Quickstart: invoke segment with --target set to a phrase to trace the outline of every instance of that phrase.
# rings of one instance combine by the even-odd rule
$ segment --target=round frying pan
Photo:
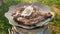
[[[39,7],[40,8],[40,12],[41,11],[47,12],[45,11],[50,12],[51,12],[52,16],[53,17],[49,18],[46,20],[34,25],[35,26],[30,25],[32,26],[27,26],[20,24],[19,24],[12,19],[14,18],[10,15],[12,15],[12,11],[13,13],[16,9],[16,8],[26,5],[27,6],[32,4],[26,3],[19,3],[18,5],[14,5],[9,7],[9,11],[5,13],[5,17],[8,19],[10,24],[12,25],[21,27],[31,29],[29,28],[34,28],[40,26],[47,25],[49,22],[50,21],[53,19],[54,15],[50,10],[51,9],[47,6],[44,6],[39,3],[35,3],[31,6],[35,6],[34,5]]]

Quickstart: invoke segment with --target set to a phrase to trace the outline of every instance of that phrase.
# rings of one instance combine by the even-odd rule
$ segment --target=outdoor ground
[[[34,2],[39,2],[43,4],[44,5],[48,5],[51,9],[51,11],[55,13],[55,16],[53,21],[49,23],[50,30],[51,34],[60,34],[60,0],[34,0]],[[3,0],[3,3],[0,7],[0,34],[8,34],[8,28],[11,28],[11,26],[8,21],[8,19],[4,16],[5,12],[7,12],[9,10],[9,6],[19,4],[17,3],[24,2],[30,2],[31,4],[31,0],[30,1],[28,0]]]

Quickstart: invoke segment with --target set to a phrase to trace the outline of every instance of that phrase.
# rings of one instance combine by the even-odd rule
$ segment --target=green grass
[[[8,19],[3,15],[9,10],[9,6],[14,5],[20,2],[21,1],[11,0],[13,1],[9,0],[4,0],[4,4],[1,6],[0,7],[1,11],[0,9],[0,34],[8,34],[8,28],[11,28],[11,26],[8,21]]]
[[[42,1],[43,4],[51,6],[54,5],[58,8],[60,9],[60,0],[46,0]]]

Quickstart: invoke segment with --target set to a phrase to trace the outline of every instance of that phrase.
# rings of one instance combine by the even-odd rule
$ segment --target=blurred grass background
[[[55,13],[55,16],[53,21],[49,23],[50,30],[51,34],[60,34],[60,0],[34,0],[34,2],[39,2],[43,4],[44,5],[48,5],[51,9],[51,11]],[[5,12],[7,12],[8,11],[10,6],[13,5],[15,5],[21,2],[30,2],[30,4],[32,0],[0,0],[1,5],[0,6],[0,34],[8,34],[8,28],[11,28],[13,26],[9,24],[8,19],[4,16]]]

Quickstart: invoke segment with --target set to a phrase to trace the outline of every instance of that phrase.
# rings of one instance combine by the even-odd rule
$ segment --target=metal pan
[[[13,13],[16,9],[16,8],[26,5],[27,6],[32,4],[26,3],[19,3],[18,5],[14,5],[9,7],[9,11],[5,13],[5,17],[8,19],[10,24],[15,26],[19,26],[25,28],[34,28],[40,26],[47,25],[49,22],[50,21],[54,18],[54,14],[49,10],[51,9],[47,6],[43,6],[42,4],[38,3],[34,3],[33,6],[35,5],[39,7],[40,8],[40,12],[41,11],[47,12],[45,11],[50,12],[51,12],[52,16],[51,17],[51,18],[46,19],[46,20],[39,23],[35,24],[35,26],[27,26],[19,24],[12,19],[14,18],[10,15],[12,15],[12,11]]]

